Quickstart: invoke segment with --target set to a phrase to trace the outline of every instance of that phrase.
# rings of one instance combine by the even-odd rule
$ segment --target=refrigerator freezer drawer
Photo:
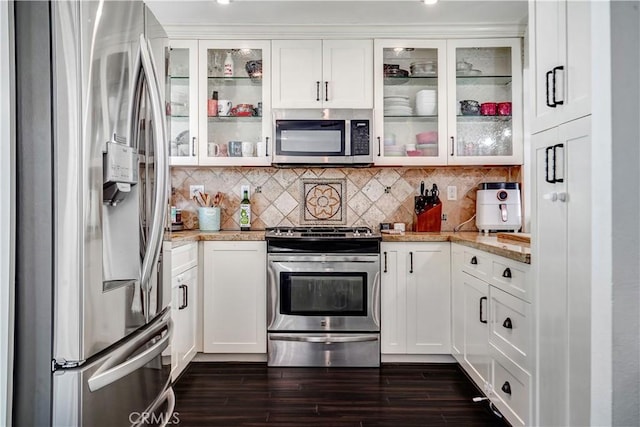
[[[53,375],[53,426],[114,426],[135,425],[149,411],[155,411],[153,417],[157,422],[172,417],[173,395],[169,386],[170,365],[162,365],[161,352],[167,347],[172,335],[172,325],[168,312],[120,345],[112,349],[97,359],[78,368],[56,370]],[[163,399],[169,403],[163,404]]]

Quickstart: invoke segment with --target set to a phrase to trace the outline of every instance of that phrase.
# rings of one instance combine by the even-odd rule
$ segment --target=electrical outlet
[[[455,186],[448,186],[447,189],[447,200],[457,200],[457,187]]]
[[[447,221],[447,214],[442,214],[442,221]]]
[[[190,198],[193,199],[194,195],[200,192],[204,194],[204,185],[190,185]]]
[[[250,185],[241,185],[240,198],[242,199],[244,196],[244,192],[247,191],[248,196],[249,200],[251,198],[250,189]]]

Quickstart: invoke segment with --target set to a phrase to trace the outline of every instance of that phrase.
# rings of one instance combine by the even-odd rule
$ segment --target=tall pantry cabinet
[[[574,425],[590,425],[590,382],[591,326],[590,321],[591,267],[591,147],[590,20],[591,2],[534,0],[529,2],[530,55],[532,87],[532,170],[531,245],[535,295],[536,364],[534,386],[535,390],[533,424],[543,426]]]

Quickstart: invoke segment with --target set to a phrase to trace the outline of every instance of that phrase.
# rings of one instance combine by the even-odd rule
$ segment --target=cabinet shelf
[[[384,81],[385,85],[402,85],[406,84],[411,85],[418,85],[423,86],[427,85],[432,86],[437,86],[438,82],[438,76],[427,76],[423,77],[409,76],[407,77],[384,77]]]
[[[221,86],[237,86],[241,85],[244,86],[251,86],[262,87],[262,78],[240,77],[208,77],[207,79],[210,84]]]
[[[188,119],[191,117],[187,115],[168,115],[167,117],[172,120],[175,119]]]
[[[232,122],[239,121],[254,122],[258,122],[262,120],[262,116],[215,116],[209,117],[208,115],[207,120],[210,122]]]
[[[456,75],[456,83],[459,85],[486,85],[505,86],[511,84],[512,78],[511,74],[507,76],[503,75],[490,75],[468,76],[464,76]]]
[[[384,117],[385,121],[392,122],[397,122],[399,121],[403,122],[410,118],[413,121],[437,121],[439,116],[435,115],[422,116],[416,115],[385,115]]]
[[[188,76],[169,76],[171,80],[183,80],[188,81],[190,77]]]
[[[512,120],[512,116],[494,116],[472,115],[457,115],[457,122],[469,122],[473,123],[484,122],[509,122]]]

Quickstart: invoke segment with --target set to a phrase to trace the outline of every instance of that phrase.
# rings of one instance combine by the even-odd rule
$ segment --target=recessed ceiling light
[[[437,3],[439,1],[437,0],[423,0],[424,2],[424,4],[428,5],[432,5]]]
[[[218,4],[229,4],[230,2],[230,0],[216,0]]]

